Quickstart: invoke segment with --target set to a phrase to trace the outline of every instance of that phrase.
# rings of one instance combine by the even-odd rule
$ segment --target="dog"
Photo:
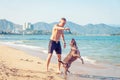
[[[79,58],[82,62],[83,65],[84,63],[84,62],[81,56],[80,55],[80,51],[78,49],[75,39],[72,39],[70,43],[71,49],[71,50],[68,55],[67,55],[63,61],[59,60],[58,61],[63,64],[63,66],[65,70],[66,71],[64,72],[66,76],[68,71],[70,74],[70,71],[68,70],[70,67],[72,62],[73,62]]]

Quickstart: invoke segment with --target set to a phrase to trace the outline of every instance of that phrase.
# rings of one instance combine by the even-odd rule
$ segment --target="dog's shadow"
[[[92,80],[120,80],[120,77],[116,77],[104,76],[93,75],[85,74],[75,74],[71,73],[67,75],[64,75],[65,80],[74,80],[72,79],[76,80],[80,80],[80,78],[88,79],[89,80],[89,79]]]

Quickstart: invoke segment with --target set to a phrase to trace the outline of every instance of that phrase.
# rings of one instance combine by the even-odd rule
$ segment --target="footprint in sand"
[[[27,59],[20,59],[20,60],[29,62],[33,62],[33,60]]]
[[[31,62],[33,62],[33,60],[26,59],[26,61]]]
[[[47,80],[48,79],[49,80],[53,80],[55,78],[52,76],[48,76]]]
[[[37,64],[41,64],[41,62],[37,62]]]
[[[33,60],[27,59],[19,59],[22,61],[33,62]],[[37,64],[41,64],[41,62],[37,62]]]

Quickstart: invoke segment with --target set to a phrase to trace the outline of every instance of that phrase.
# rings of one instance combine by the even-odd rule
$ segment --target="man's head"
[[[66,19],[65,18],[61,18],[60,23],[59,21],[59,26],[63,27],[66,23]]]

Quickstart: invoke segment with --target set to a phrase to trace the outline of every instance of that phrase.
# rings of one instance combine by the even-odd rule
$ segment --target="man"
[[[62,60],[61,59],[61,52],[62,54],[61,50],[60,37],[62,38],[64,46],[65,49],[66,45],[64,37],[64,32],[62,31],[67,30],[71,30],[68,28],[64,28],[64,26],[66,23],[66,19],[65,18],[61,18],[60,22],[58,24],[54,25],[52,32],[52,33],[49,44],[48,51],[47,64],[47,72],[48,70],[50,61],[54,50],[55,50],[55,51],[57,55],[58,60]],[[58,61],[58,74],[60,71],[60,67],[61,63]]]

